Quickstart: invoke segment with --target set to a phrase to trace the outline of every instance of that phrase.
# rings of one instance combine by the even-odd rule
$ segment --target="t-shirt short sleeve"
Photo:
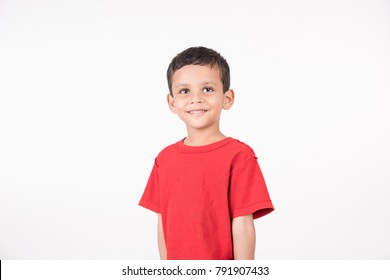
[[[143,194],[140,200],[139,205],[153,211],[157,213],[160,213],[160,205],[158,175],[158,166],[156,162],[155,160],[155,162],[150,175],[146,186]]]
[[[229,205],[231,218],[252,214],[254,219],[261,217],[273,211],[274,209],[259,165],[256,156],[254,155],[232,167],[229,191]]]

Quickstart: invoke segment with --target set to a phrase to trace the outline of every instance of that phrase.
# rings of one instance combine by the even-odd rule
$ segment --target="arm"
[[[165,242],[163,230],[162,225],[161,214],[158,214],[158,245],[160,257],[161,260],[166,260],[167,258],[167,254]]]
[[[233,247],[234,259],[237,260],[253,260],[255,253],[255,241],[256,237],[252,214],[244,216],[240,216],[233,219],[232,224]]]

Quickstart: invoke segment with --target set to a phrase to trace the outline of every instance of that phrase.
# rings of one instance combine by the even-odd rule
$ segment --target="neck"
[[[184,141],[184,145],[185,144],[189,146],[200,146],[210,144],[221,140],[225,138],[226,138],[226,136],[222,134],[222,133],[219,129],[216,131],[201,131],[187,130],[188,134],[188,135]]]

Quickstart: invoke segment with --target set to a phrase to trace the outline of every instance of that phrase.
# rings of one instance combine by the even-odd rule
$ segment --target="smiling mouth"
[[[204,113],[208,111],[209,110],[191,110],[186,112],[192,115],[199,115]]]

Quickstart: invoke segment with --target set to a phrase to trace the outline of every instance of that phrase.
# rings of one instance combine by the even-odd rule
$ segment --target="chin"
[[[197,124],[199,125],[187,125],[188,128],[200,130],[203,129],[207,129],[213,126],[209,124],[201,124],[203,125]]]

